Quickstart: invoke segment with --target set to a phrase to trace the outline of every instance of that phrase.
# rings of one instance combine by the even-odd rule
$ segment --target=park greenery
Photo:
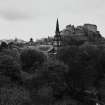
[[[69,36],[65,36],[67,37],[64,37],[63,43],[67,43],[58,50],[57,54],[53,56],[55,58],[53,59],[45,55],[44,53],[37,49],[33,49],[29,47],[26,47],[20,48],[20,46],[14,47],[12,47],[4,42],[3,41],[0,47],[0,104],[3,105],[51,105],[49,104],[54,105],[58,104],[65,105],[67,104],[72,105],[94,105],[95,102],[100,102],[101,104],[105,103],[105,45],[98,45],[99,41],[94,43],[89,42],[85,42],[73,39],[72,40]]]

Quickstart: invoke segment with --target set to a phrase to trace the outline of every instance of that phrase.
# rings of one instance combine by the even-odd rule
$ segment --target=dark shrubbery
[[[20,72],[21,68],[17,61],[15,61],[13,57],[6,55],[2,55],[4,56],[0,56],[0,74],[3,75],[4,75],[11,78],[12,81],[17,81],[21,79],[20,76]]]
[[[53,90],[53,96],[56,100],[57,97],[57,99],[61,99],[63,95],[67,94],[68,90],[68,86],[67,83],[66,78],[68,71],[68,66],[63,63],[59,61],[50,61],[48,64],[48,77],[49,83],[48,81],[49,85],[50,86],[51,86]]]
[[[85,40],[79,38],[79,40],[70,36],[70,35],[66,36],[63,36],[63,42],[62,40],[63,45],[67,45],[65,46],[70,45],[72,46],[73,45],[79,46],[83,44],[84,44]]]
[[[31,101],[29,91],[28,91],[22,87],[14,85],[15,86],[8,86],[0,88],[0,104],[3,105],[31,105]]]
[[[20,54],[18,50],[19,49],[14,48],[12,49],[6,48],[8,49],[4,48],[6,49],[2,49],[1,53],[0,51],[0,56],[1,56],[7,55],[13,57],[15,61],[16,60],[19,64],[20,62]]]
[[[35,72],[35,69],[37,69],[41,66],[42,66],[45,60],[45,57],[43,53],[38,51],[34,49],[30,49],[32,48],[28,49],[24,49],[21,53],[20,57],[23,71],[30,72]]]
[[[0,46],[0,50],[7,48],[8,48],[8,46],[6,42],[2,42]]]
[[[67,85],[66,80],[66,76],[68,72],[68,66],[65,65],[65,64],[58,61],[49,61],[48,63],[43,66],[46,66],[42,68],[42,69],[35,72],[35,76],[34,74],[33,77],[26,80],[25,83],[26,88],[30,89],[31,93],[31,97],[35,103],[41,103],[46,104],[52,102],[52,101],[61,99],[62,97],[68,93],[68,89],[69,87]]]
[[[99,68],[103,65],[100,64],[100,60],[102,64],[102,59],[105,59],[101,57],[102,51],[101,51],[96,47],[98,46],[86,45],[85,46],[77,47],[78,46],[66,47],[64,48],[59,51],[57,56],[59,60],[63,61],[63,62],[69,66],[68,80],[71,81],[72,81],[73,84],[71,84],[73,87],[74,88],[88,89],[86,88],[93,86],[96,84],[96,80],[99,79],[100,76],[103,75],[101,71],[103,71],[102,68]]]
[[[15,99],[14,94],[17,96],[15,100],[19,101],[19,103],[25,104],[24,102],[24,95],[26,95],[27,101],[30,97],[32,102],[32,103],[28,102],[27,104],[29,105],[34,104],[48,104],[54,101],[57,101],[63,99],[63,97],[67,95],[68,96],[78,100],[81,95],[84,95],[84,91],[89,89],[91,88],[95,89],[99,92],[99,96],[104,99],[103,97],[105,96],[104,90],[105,86],[104,87],[104,82],[105,76],[104,78],[105,68],[105,58],[104,60],[105,54],[105,50],[94,45],[88,43],[86,44],[85,42],[85,44],[77,46],[73,45],[64,47],[59,50],[57,54],[56,59],[47,59],[45,55],[41,52],[35,49],[29,48],[22,49],[22,51],[18,52],[19,51],[13,48],[4,48],[0,53],[0,87],[2,91],[2,95],[0,96],[1,98],[3,94],[4,99],[7,99],[6,94],[11,97]],[[11,84],[18,85],[22,88],[12,87],[11,86],[8,90],[4,84]],[[14,101],[10,101],[10,97],[7,102],[13,102],[15,105]],[[20,83],[22,80],[22,84],[15,84],[18,82]],[[2,99],[3,104],[6,102]],[[12,94],[8,93],[12,91]],[[17,94],[19,91],[19,95]]]

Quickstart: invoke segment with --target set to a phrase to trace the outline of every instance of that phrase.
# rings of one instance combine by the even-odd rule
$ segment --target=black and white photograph
[[[0,0],[0,105],[105,105],[105,0]]]

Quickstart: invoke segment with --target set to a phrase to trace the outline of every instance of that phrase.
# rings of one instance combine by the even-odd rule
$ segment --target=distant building
[[[60,34],[59,25],[58,19],[57,18],[56,28],[55,35],[53,41],[53,46],[56,51],[57,51],[60,46],[61,48],[62,42],[62,38]]]
[[[88,31],[97,32],[97,26],[93,24],[84,24],[84,28],[90,30]]]
[[[74,25],[70,25],[72,24],[66,26],[66,30],[71,31],[69,32],[73,33],[75,32],[75,28]]]
[[[30,38],[29,45],[33,45],[34,43],[34,42],[33,38]]]
[[[58,50],[62,45],[62,37],[60,33],[59,27],[59,23],[57,18],[56,27],[56,29],[54,37],[51,45],[52,45],[52,48],[48,50],[48,54],[50,57],[51,58],[56,59],[56,54]],[[52,39],[52,38],[51,37],[51,39]]]
[[[65,29],[60,32],[61,36],[63,35],[66,36],[71,35],[75,33],[75,29],[74,25],[70,25],[72,24],[66,26],[66,29]]]

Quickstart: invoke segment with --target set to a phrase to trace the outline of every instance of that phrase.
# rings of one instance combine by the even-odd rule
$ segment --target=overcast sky
[[[63,29],[66,25],[70,24],[74,24],[75,26],[85,24],[83,23],[88,23],[95,24],[98,26],[98,30],[100,31],[103,36],[105,36],[105,0],[0,0],[0,39],[13,38],[18,38],[26,40],[29,40],[30,37],[33,37],[35,39],[42,38],[40,37],[52,36],[54,35],[56,22],[57,16],[59,19],[60,29]]]

